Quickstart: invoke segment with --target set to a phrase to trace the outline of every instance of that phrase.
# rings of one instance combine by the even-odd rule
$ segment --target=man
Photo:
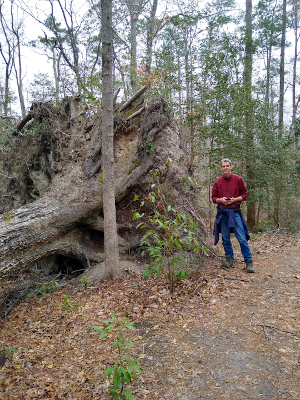
[[[242,177],[231,173],[232,163],[230,159],[224,158],[220,164],[223,175],[215,181],[212,190],[212,202],[218,204],[214,231],[215,237],[215,245],[218,241],[220,231],[222,235],[222,243],[224,248],[226,260],[221,267],[227,269],[233,266],[234,258],[234,254],[230,238],[230,233],[233,231],[240,245],[241,250],[246,266],[248,273],[254,273],[252,257],[251,251],[247,241],[250,238],[247,225],[241,213],[240,204],[246,200],[248,193]]]

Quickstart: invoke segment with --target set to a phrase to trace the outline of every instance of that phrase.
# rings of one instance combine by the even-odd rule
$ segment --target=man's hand
[[[220,199],[224,205],[230,205],[234,203],[237,199],[235,198],[231,198],[229,199],[225,197],[224,197]]]
[[[225,197],[221,198],[217,198],[216,200],[216,203],[219,204],[230,205],[236,202],[240,202],[243,201],[242,197],[240,196],[236,198],[233,198],[233,197],[228,200],[229,199]]]

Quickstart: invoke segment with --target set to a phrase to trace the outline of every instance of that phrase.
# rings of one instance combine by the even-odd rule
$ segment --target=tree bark
[[[25,104],[23,92],[23,83],[22,68],[21,45],[21,37],[22,33],[21,31],[22,25],[22,21],[18,23],[16,27],[15,25],[14,18],[13,5],[13,1],[11,4],[11,25],[12,31],[16,39],[17,58],[18,62],[14,61],[14,67],[17,85],[20,105],[22,116],[24,118],[26,113],[25,106]]]
[[[130,46],[131,44],[130,53],[130,81],[133,92],[135,92],[137,88],[137,70],[136,72],[137,66],[137,24],[139,16],[143,8],[145,1],[143,0],[126,0],[126,4],[128,8],[130,15]]]
[[[116,277],[119,273],[119,255],[116,216],[115,199],[114,182],[114,146],[113,117],[113,83],[112,68],[113,64],[112,27],[112,0],[102,0],[101,6],[102,10],[102,30],[101,34],[102,40],[102,132],[102,147],[103,161],[102,165],[103,175],[103,199],[104,221],[104,238],[105,260],[106,276],[112,279]]]
[[[5,73],[4,96],[4,102],[3,106],[4,110],[4,117],[8,116],[9,106],[10,101],[9,84],[11,74],[12,70],[15,48],[14,41],[8,36],[9,30],[3,14],[3,2],[0,5],[0,21],[7,48],[5,53],[1,43],[0,44],[0,53],[4,62],[5,66]]]
[[[284,102],[284,73],[285,69],[284,62],[285,57],[286,35],[286,0],[283,0],[282,5],[282,26],[281,43],[280,66],[280,79],[279,98],[278,121],[278,128],[279,136],[283,135],[282,134],[283,126]]]
[[[292,2],[293,8],[293,16],[292,21],[293,19],[294,41],[294,50],[293,71],[292,94],[292,102],[293,106],[292,119],[292,125],[295,123],[297,112],[298,107],[300,99],[300,95],[296,101],[296,95],[297,73],[298,50],[299,32],[298,34],[299,7],[299,3],[298,1],[294,1]],[[295,149],[299,148],[298,147],[298,137],[295,135],[294,139],[295,143]]]
[[[159,0],[153,0],[149,20],[148,18],[147,33],[147,39],[146,60],[146,73],[150,74],[151,70],[152,59],[153,45],[154,33],[155,17],[157,9],[158,1]]]
[[[245,49],[244,87],[245,95],[245,151],[247,182],[249,193],[249,198],[247,204],[247,224],[251,230],[255,225],[255,200],[250,192],[254,187],[253,153],[253,144],[254,136],[253,132],[252,93],[252,65],[253,55],[252,32],[252,0],[246,0],[246,22]]]

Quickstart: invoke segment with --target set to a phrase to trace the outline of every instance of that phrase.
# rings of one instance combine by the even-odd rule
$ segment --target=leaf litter
[[[141,373],[128,387],[138,400],[171,400],[180,398],[184,400],[215,399],[241,400],[262,398],[275,400],[300,398],[299,380],[300,344],[299,292],[300,260],[298,254],[299,236],[273,235],[271,240],[265,235],[261,235],[251,242],[256,273],[248,275],[242,262],[237,261],[231,271],[219,270],[220,261],[213,257],[208,257],[205,265],[189,279],[178,283],[171,298],[168,290],[166,277],[158,281],[151,279],[145,280],[139,275],[129,276],[125,274],[114,281],[103,282],[87,289],[75,287],[70,283],[44,299],[39,303],[36,298],[30,298],[16,306],[6,320],[1,321],[0,347],[9,346],[19,350],[0,370],[0,397],[5,400],[16,399],[109,399],[107,388],[110,384],[103,375],[103,370],[113,363],[114,357],[109,339],[100,340],[91,334],[90,326],[101,326],[112,310],[117,318],[126,316],[135,323],[136,331],[126,333],[126,339],[135,345],[130,351],[133,357],[140,356]],[[60,302],[64,293],[70,302],[81,306],[69,313],[56,304]],[[235,250],[238,256],[238,245],[234,243]]]

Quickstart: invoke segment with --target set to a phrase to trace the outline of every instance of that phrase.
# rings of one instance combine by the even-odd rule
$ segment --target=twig
[[[229,280],[241,281],[249,283],[251,281],[243,279],[235,278],[225,276],[221,278]]]
[[[15,177],[14,176],[10,176],[0,173],[0,175],[10,179],[14,179]]]
[[[70,133],[66,133],[60,130],[61,129],[56,129],[56,132],[60,133],[64,135],[65,135],[70,138]],[[75,135],[78,136],[82,136],[80,135]]]
[[[85,253],[85,255],[88,267],[88,270],[91,266],[89,259]]]
[[[294,283],[300,283],[299,281],[295,280],[282,280],[278,278],[273,275],[267,275],[271,278],[285,284]]]
[[[267,341],[270,341],[271,340],[266,331],[266,325],[259,325],[257,326],[262,326],[263,328],[264,333]]]
[[[258,335],[260,335],[260,333],[258,332],[256,332],[249,328],[247,328],[247,330]]]
[[[265,328],[269,328],[270,329],[280,333],[285,333],[293,335],[298,335],[298,333],[292,332],[286,330],[282,330],[274,326],[270,325],[261,324],[257,324],[257,326],[259,326],[263,327],[265,333]]]

